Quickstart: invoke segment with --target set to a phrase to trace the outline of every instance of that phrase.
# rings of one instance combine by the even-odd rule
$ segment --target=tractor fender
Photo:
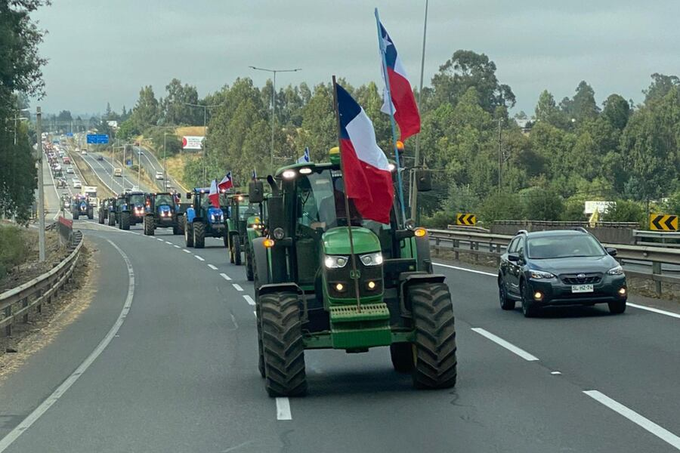
[[[267,294],[275,292],[294,292],[299,295],[304,294],[301,288],[297,284],[290,282],[286,282],[284,283],[266,284],[261,286],[257,291],[257,297]]]
[[[431,274],[433,271],[433,267],[431,257],[431,249],[429,241],[429,235],[427,234],[422,237],[414,237],[415,243],[415,247],[417,263],[417,270],[429,273]]]
[[[195,211],[193,207],[189,207],[186,211],[185,214],[187,222],[187,223],[191,223],[193,222],[196,215]]]
[[[400,302],[402,312],[402,316],[407,313],[409,317],[412,310],[410,306],[406,306],[408,289],[411,285],[416,284],[428,283],[432,284],[437,283],[444,283],[445,279],[445,276],[441,274],[436,274],[421,272],[407,272],[400,275],[400,284],[399,288]]]

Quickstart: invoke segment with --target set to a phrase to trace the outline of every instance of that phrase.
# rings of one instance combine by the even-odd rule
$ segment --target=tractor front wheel
[[[111,212],[110,212],[108,216],[108,225],[111,226],[115,226],[115,213]]]
[[[455,386],[457,375],[456,339],[455,322],[450,293],[447,285],[442,283],[425,283],[423,284],[413,284],[408,290],[408,297],[412,310],[416,336],[415,341],[415,355],[413,375],[413,383],[416,388],[429,389],[436,389],[449,388]]]
[[[196,222],[193,226],[194,240],[194,244],[195,248],[204,248],[205,242],[205,224],[201,222]]]
[[[246,247],[245,255],[245,259],[246,275],[248,281],[253,281],[254,279],[253,265],[252,260],[252,256],[250,251],[250,247]]]
[[[93,209],[94,208],[90,207],[87,212],[87,216],[89,220],[93,220],[94,218],[94,214]]]
[[[121,229],[125,230],[129,230],[130,228],[130,213],[128,212],[122,212],[121,214],[120,223]]]
[[[186,247],[193,247],[194,245],[194,240],[192,224],[185,219],[184,222],[184,227],[185,243]]]
[[[238,235],[233,235],[231,239],[232,243],[232,250],[231,248],[232,256],[232,262],[236,265],[240,265],[242,264],[240,236]]]
[[[260,308],[260,318],[257,322],[261,322],[263,354],[265,373],[265,387],[270,397],[299,396],[305,395],[307,388],[304,355],[304,349],[298,300],[297,294],[292,293],[276,292],[263,295],[259,297],[258,304]]]
[[[155,232],[154,223],[154,219],[152,215],[146,215],[144,218],[144,235],[150,236],[154,236]]]

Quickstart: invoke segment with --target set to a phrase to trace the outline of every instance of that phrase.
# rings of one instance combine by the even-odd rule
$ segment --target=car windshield
[[[591,235],[563,235],[539,237],[533,238],[529,237],[527,241],[527,256],[532,259],[548,259],[574,257],[589,257],[604,256],[606,253],[599,243]]]
[[[168,205],[170,206],[174,204],[173,198],[172,195],[168,194],[163,194],[161,195],[157,195],[156,200],[155,202],[157,206],[164,205]]]
[[[136,205],[143,205],[144,203],[144,195],[142,194],[135,194],[130,196],[130,203]]]

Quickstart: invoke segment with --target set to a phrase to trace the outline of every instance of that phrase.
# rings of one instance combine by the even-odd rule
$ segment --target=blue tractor
[[[144,235],[155,235],[155,228],[172,228],[173,234],[176,235],[182,234],[182,224],[179,217],[178,210],[178,202],[174,194],[168,193],[152,193],[147,196],[146,207],[146,214],[144,220]]]
[[[210,188],[195,188],[192,192],[186,193],[187,199],[192,199],[192,203],[186,210],[184,217],[184,227],[185,243],[187,247],[203,248],[205,245],[205,237],[221,238],[226,245],[226,232],[225,217],[221,208],[217,208],[211,205],[209,198]]]

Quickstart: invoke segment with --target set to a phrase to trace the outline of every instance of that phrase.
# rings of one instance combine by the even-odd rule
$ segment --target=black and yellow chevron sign
[[[650,230],[661,231],[678,231],[679,224],[678,223],[678,215],[652,214],[650,216]]]
[[[476,215],[473,214],[457,213],[456,218],[456,224],[459,225],[464,225],[469,226],[476,225],[477,222]]]

